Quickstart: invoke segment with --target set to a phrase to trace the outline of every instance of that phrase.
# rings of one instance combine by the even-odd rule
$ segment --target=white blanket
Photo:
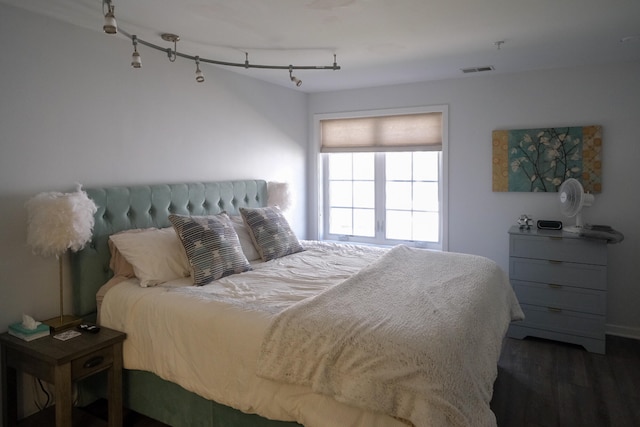
[[[521,319],[523,315],[504,272],[492,261],[479,256],[429,251],[398,246],[376,262],[342,283],[332,287],[315,297],[301,301],[278,315],[266,332],[258,365],[258,375],[273,380],[310,387],[313,391],[330,396],[341,402],[412,422],[416,426],[496,426],[496,419],[489,407],[503,338],[510,320]]]
[[[229,276],[202,287],[190,286],[191,280],[187,278],[149,288],[140,288],[137,279],[129,279],[108,289],[102,304],[101,319],[102,325],[126,332],[127,338],[124,343],[124,368],[149,371],[201,396],[249,413],[256,413],[267,418],[289,421],[297,421],[307,427],[347,426],[354,427],[406,427],[406,425],[386,415],[347,405],[303,387],[264,379],[254,373],[265,331],[277,312],[344,280],[380,257],[385,251],[373,248],[315,242],[303,242],[306,251],[264,263],[255,264],[253,271]]]

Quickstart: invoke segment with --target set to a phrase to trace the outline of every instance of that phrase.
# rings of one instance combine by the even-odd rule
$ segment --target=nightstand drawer
[[[92,374],[108,368],[113,364],[113,347],[107,347],[91,353],[85,356],[72,361],[71,368],[72,380],[75,381],[83,378]]]
[[[521,307],[525,315],[525,320],[519,325],[526,327],[549,331],[598,339],[602,339],[605,333],[603,316],[558,309],[554,307],[543,307],[521,304]]]
[[[606,292],[599,290],[538,283],[524,281],[512,280],[512,285],[519,301],[522,304],[534,305],[547,307],[550,306],[561,309],[588,313],[600,315],[605,315],[606,311]]]
[[[599,265],[593,265],[565,262],[559,262],[535,259],[512,257],[510,259],[510,278],[513,280],[522,280],[550,284],[571,286],[602,290],[606,290],[606,278],[607,272],[606,267]]]
[[[607,253],[607,247],[600,242],[594,242],[583,239],[539,236],[515,235],[511,235],[510,240],[510,255],[518,257],[571,262],[589,264],[606,265]]]

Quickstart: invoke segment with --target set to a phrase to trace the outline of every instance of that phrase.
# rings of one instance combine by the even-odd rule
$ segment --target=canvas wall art
[[[492,135],[493,151],[493,192],[557,192],[564,179],[575,178],[581,182],[586,192],[598,193],[602,190],[601,173],[602,127],[595,126],[504,130],[495,130]]]

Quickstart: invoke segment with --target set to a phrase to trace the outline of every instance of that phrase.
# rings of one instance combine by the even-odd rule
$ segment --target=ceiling
[[[118,27],[158,46],[173,47],[159,37],[161,33],[179,34],[178,51],[193,56],[232,62],[244,62],[246,51],[251,64],[286,65],[332,65],[334,53],[342,70],[298,70],[293,73],[305,82],[296,90],[316,92],[522,71],[640,60],[640,0],[260,0],[113,0]],[[102,0],[0,0],[0,1],[95,31],[102,31],[103,13]],[[233,71],[294,89],[286,70],[228,68]],[[139,44],[143,65],[145,55],[167,55]],[[495,70],[465,74],[460,69],[492,66]],[[207,77],[215,73],[215,66],[205,63],[201,68]]]

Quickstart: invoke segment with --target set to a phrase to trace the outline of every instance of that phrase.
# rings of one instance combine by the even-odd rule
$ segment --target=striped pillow
[[[293,231],[291,229],[285,217],[277,206],[272,207],[258,208],[239,208],[240,212],[250,232],[251,237],[263,261],[267,261],[295,253],[300,252],[304,250]]]
[[[252,269],[241,248],[239,240],[232,223],[226,212],[213,216],[202,216],[198,217],[192,216],[170,215],[169,219],[182,243],[188,259],[194,281],[194,285],[199,286],[205,285],[222,277],[251,270]]]

